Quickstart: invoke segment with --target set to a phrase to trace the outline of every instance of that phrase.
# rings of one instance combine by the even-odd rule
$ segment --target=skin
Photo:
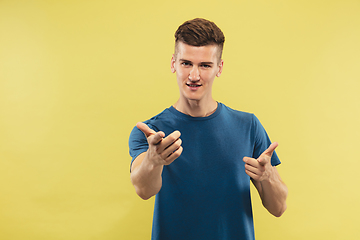
[[[212,87],[215,77],[220,77],[223,69],[223,61],[219,59],[219,48],[215,45],[210,45],[197,47],[188,45],[180,42],[177,47],[177,56],[173,55],[171,61],[171,71],[176,74],[180,95],[179,100],[173,105],[179,111],[194,117],[203,117],[209,115],[217,109],[217,102],[212,97]],[[200,86],[194,89],[188,85],[193,85]]]
[[[244,157],[243,160],[245,163],[245,172],[250,176],[252,181],[258,192],[262,201],[263,206],[274,216],[279,217],[284,213],[287,207],[286,202],[288,191],[287,187],[281,178],[275,166],[271,166],[271,158],[274,151],[278,144],[279,143],[275,142],[270,145],[268,149],[266,150],[256,159],[248,157]]]
[[[176,74],[180,95],[178,101],[173,105],[178,111],[194,117],[204,117],[212,114],[217,109],[217,103],[212,96],[212,86],[215,78],[221,75],[223,68],[223,60],[219,59],[219,48],[215,45],[210,45],[197,47],[178,42],[176,54],[171,57],[171,71]],[[136,125],[146,136],[149,146],[148,150],[137,157],[133,162],[131,169],[131,180],[138,195],[145,200],[157,194],[160,190],[162,185],[162,179],[161,175],[164,165],[169,165],[181,155],[182,151],[180,135],[180,131],[175,131],[167,136],[162,131],[156,132],[149,128],[146,124],[140,122]],[[247,157],[243,158],[246,174],[249,175],[261,198],[264,206],[271,214],[278,217],[282,215],[286,209],[286,200],[288,192],[287,188],[281,179],[276,167],[271,165],[271,157],[278,144],[273,142],[268,149],[264,151],[258,159]]]
[[[131,181],[135,188],[136,192],[142,199],[146,200],[155,195],[160,191],[162,184],[162,179],[161,175],[164,165],[168,165],[181,155],[182,151],[180,135],[181,135],[179,131],[175,131],[166,137],[163,132],[156,132],[148,127],[147,125],[139,121],[136,126],[144,133],[148,140],[149,147],[147,151],[139,155],[133,162],[131,169]]]

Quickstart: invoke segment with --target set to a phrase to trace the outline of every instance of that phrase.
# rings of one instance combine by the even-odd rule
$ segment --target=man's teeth
[[[191,87],[199,87],[200,85],[187,84]]]

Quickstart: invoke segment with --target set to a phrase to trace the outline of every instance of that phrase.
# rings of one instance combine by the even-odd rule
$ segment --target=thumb
[[[161,132],[156,133],[155,131],[148,127],[149,126],[141,122],[138,122],[136,125],[138,129],[142,131],[145,135],[148,140],[149,143],[152,144],[156,144],[160,142],[165,135],[164,133],[160,131]],[[155,136],[150,139],[148,138],[151,136]]]
[[[149,126],[144,123],[140,122],[139,121],[136,125],[136,127],[144,133],[146,137],[147,138],[152,135],[156,134],[156,132],[148,127]]]
[[[274,150],[278,147],[278,143],[276,142],[273,143],[262,153],[258,159],[259,163],[263,165],[265,165],[267,163],[267,159],[270,160],[273,154]]]

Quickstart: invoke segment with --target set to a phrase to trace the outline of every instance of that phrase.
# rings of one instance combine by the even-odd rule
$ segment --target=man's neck
[[[173,106],[174,108],[183,113],[187,115],[189,115],[193,117],[205,117],[210,115],[216,111],[217,107],[217,102],[213,99],[211,99],[211,101],[206,102],[190,100],[181,101],[181,99],[179,99]]]

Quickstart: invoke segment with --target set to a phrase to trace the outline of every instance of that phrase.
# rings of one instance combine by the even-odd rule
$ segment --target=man
[[[282,215],[286,208],[287,187],[282,181],[275,167],[280,161],[274,151],[278,144],[271,143],[264,129],[257,118],[252,114],[234,110],[212,99],[212,85],[215,78],[221,75],[223,68],[222,51],[225,38],[222,32],[214,23],[204,19],[193,19],[182,24],[175,33],[175,51],[171,60],[171,71],[176,74],[180,95],[179,100],[173,105],[154,117],[142,123],[138,123],[130,135],[129,144],[132,158],[131,169],[131,179],[137,194],[144,200],[156,195],[153,224],[152,239],[198,239],[232,239],[254,239],[254,232],[250,193],[250,179],[258,191],[264,206],[270,213],[278,217]]]

